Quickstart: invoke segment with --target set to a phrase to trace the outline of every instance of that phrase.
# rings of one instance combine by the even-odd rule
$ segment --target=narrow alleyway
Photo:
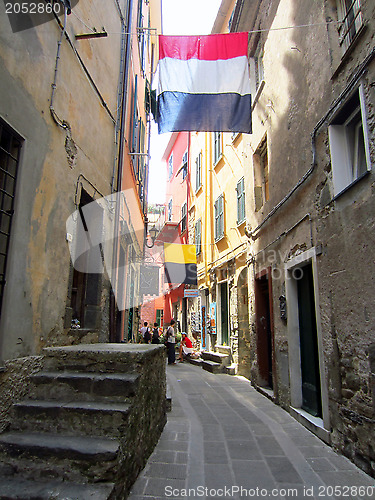
[[[335,498],[366,499],[375,498],[375,481],[353,465],[350,461],[336,453],[302,426],[285,411],[252,388],[247,380],[227,375],[213,375],[197,367],[185,363],[167,368],[168,380],[172,398],[172,411],[168,415],[168,422],[156,448],[134,486],[128,498],[132,500],[150,499],[209,498],[237,499],[242,498]]]

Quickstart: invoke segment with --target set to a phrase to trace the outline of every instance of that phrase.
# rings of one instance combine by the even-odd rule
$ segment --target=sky
[[[210,33],[222,0],[162,0],[162,12],[163,34],[168,35],[204,35]],[[157,134],[157,127],[155,123],[152,123],[151,152],[149,183],[149,203],[165,203],[165,197],[166,169],[161,160],[171,134]]]

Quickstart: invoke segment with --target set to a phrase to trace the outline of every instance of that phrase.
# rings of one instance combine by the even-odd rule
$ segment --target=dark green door
[[[229,345],[229,341],[228,322],[229,318],[228,311],[228,298],[227,283],[225,282],[220,284],[221,316],[221,343],[224,344]]]
[[[302,384],[302,408],[312,415],[321,417],[322,413],[321,402],[321,393],[319,363],[316,320],[312,266],[311,263],[301,269],[301,277],[297,280],[298,296],[300,343]]]

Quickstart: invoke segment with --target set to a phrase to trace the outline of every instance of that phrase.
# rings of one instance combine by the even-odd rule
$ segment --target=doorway
[[[300,275],[297,281],[298,307],[298,314],[300,337],[300,349],[302,388],[302,403],[301,408],[305,410],[312,415],[318,417],[322,417],[321,389],[320,380],[319,361],[315,307],[313,277],[312,265],[311,262],[299,269]]]
[[[241,272],[238,279],[237,286],[238,321],[238,374],[250,379],[251,372],[250,349],[249,350],[250,342],[249,304],[248,283],[248,271],[246,266]]]
[[[76,253],[77,257],[74,264],[71,293],[71,299],[72,319],[79,322],[80,328],[91,329],[97,329],[99,324],[101,308],[100,309],[101,295],[102,272],[97,272],[102,270],[103,265],[100,246],[95,246],[91,245],[87,250],[87,242],[96,241],[101,241],[101,237],[103,228],[103,210],[83,188],[82,190],[78,210],[79,214],[78,229],[78,236],[76,244]],[[89,210],[83,208],[90,204]]]
[[[288,348],[290,391],[290,412],[302,423],[307,422],[323,440],[329,440],[330,418],[329,412],[328,383],[325,374],[323,342],[320,315],[318,273],[316,250],[312,248],[289,260],[285,265],[285,283],[287,310]]]
[[[273,389],[273,358],[272,354],[273,350],[272,327],[272,311],[271,307],[272,299],[272,294],[270,293],[271,285],[268,272],[266,272],[255,279],[255,301],[256,323],[257,354],[258,364],[258,372],[259,376],[258,385],[262,387]]]
[[[229,346],[229,324],[228,326],[229,321],[228,300],[228,287],[227,282],[223,282],[219,284],[220,304],[220,315],[221,337],[221,344]]]

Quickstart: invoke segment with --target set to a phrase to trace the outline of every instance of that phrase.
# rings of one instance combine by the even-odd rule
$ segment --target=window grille
[[[363,21],[361,8],[361,4],[360,0],[340,0],[339,5],[339,11],[342,21],[338,28],[339,33],[340,45],[343,49],[343,53],[347,50],[353,41],[356,35],[359,31],[363,24]]]
[[[0,120],[0,313],[4,293],[4,289],[6,282],[6,267],[7,263],[12,221],[14,211],[15,191],[21,146],[21,142],[7,125]]]

